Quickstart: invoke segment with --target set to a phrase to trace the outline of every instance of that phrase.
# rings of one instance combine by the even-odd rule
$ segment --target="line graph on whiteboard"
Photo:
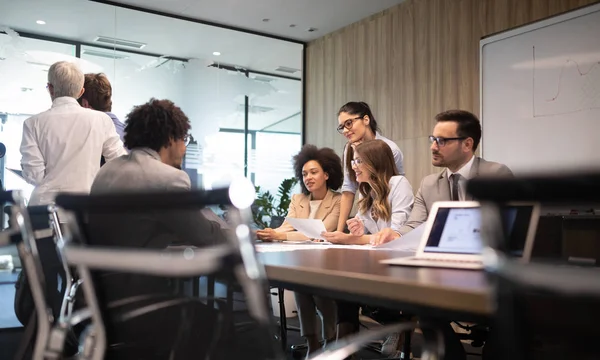
[[[541,60],[536,58],[536,49],[533,45],[532,50],[533,70],[532,74],[533,96],[532,109],[534,118],[563,115],[595,110],[600,110],[600,53],[578,54],[579,56],[545,58]]]

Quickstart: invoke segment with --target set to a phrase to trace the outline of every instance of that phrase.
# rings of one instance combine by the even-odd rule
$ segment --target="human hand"
[[[325,240],[330,242],[334,244],[349,244],[351,239],[352,235],[344,233],[340,231],[335,231],[333,232],[322,232],[321,235]]]
[[[364,225],[361,219],[357,217],[353,217],[355,218],[348,219],[346,222],[348,226],[348,228],[351,234],[355,236],[360,236],[364,235]]]
[[[264,228],[266,229],[258,230],[256,232],[257,238],[263,241],[271,241],[275,240],[276,234],[275,230],[274,230],[270,228]]]
[[[371,245],[375,246],[383,244],[388,242],[401,236],[395,231],[390,228],[385,228],[375,234],[372,235],[370,241]]]

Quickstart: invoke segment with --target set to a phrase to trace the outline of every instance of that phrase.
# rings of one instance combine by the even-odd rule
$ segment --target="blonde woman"
[[[336,232],[323,233],[323,236],[332,243],[353,244],[371,244],[378,245],[399,237],[399,229],[407,220],[413,205],[414,197],[412,187],[406,178],[398,173],[392,151],[385,141],[379,140],[371,140],[358,145],[354,150],[350,174],[359,184],[358,188],[360,195],[357,217],[348,220],[347,224],[350,231],[350,236],[339,238]]]
[[[379,140],[370,140],[357,145],[353,152],[350,174],[357,181],[359,194],[358,212],[355,218],[346,221],[351,234],[341,238],[337,232],[323,233],[324,238],[334,243],[353,244],[372,244],[376,245],[387,242],[399,237],[399,229],[406,222],[411,211],[414,199],[412,187],[406,178],[398,173],[393,152],[385,141]],[[357,332],[359,328],[359,304],[341,301],[337,301],[338,313],[338,339]],[[391,354],[397,349],[400,334],[390,334],[382,346],[382,353]],[[396,312],[390,312],[392,321],[400,320],[400,315]]]

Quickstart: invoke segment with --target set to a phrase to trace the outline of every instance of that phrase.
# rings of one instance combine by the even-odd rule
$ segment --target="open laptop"
[[[464,269],[483,269],[482,255],[483,243],[481,236],[481,217],[480,204],[474,201],[435,202],[429,216],[415,256],[401,257],[380,261],[385,264],[409,266],[438,267]],[[518,257],[527,263],[531,255],[540,209],[539,204],[529,203],[511,203],[504,206],[502,212],[509,240],[507,244],[507,252],[513,256]]]

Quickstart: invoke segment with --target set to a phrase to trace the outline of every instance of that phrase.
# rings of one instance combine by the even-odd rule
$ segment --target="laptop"
[[[414,256],[401,257],[380,261],[383,263],[393,265],[471,269],[475,270],[483,268],[482,250],[484,246],[481,236],[481,215],[480,204],[475,201],[454,201],[450,202],[435,202],[426,223],[417,252]],[[512,256],[521,258],[523,262],[528,262],[530,258],[538,222],[540,207],[537,203],[510,203],[502,207],[502,213],[508,237],[507,247],[506,251]]]

